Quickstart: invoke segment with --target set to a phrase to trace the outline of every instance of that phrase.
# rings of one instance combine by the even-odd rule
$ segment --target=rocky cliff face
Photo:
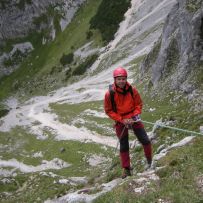
[[[66,1],[64,0],[34,0],[36,1],[28,0],[21,0],[17,3],[13,0],[11,1],[2,1],[0,4],[0,40],[2,40],[26,36],[29,32],[36,29],[40,30],[44,27],[50,27],[51,25],[54,30],[52,22],[54,17],[59,17],[60,24],[62,29],[65,27],[63,26],[69,24],[63,21],[70,22],[74,14],[78,8],[85,0],[75,0],[77,1],[71,0]]]
[[[162,35],[160,39],[153,50],[146,58],[141,68],[143,74],[148,73],[147,72],[151,74],[151,81],[154,87],[158,87],[160,85],[160,81],[168,86],[172,89],[178,89],[184,92],[189,93],[193,92],[197,88],[196,85],[201,86],[202,82],[201,76],[203,68],[203,0],[178,0],[172,9],[167,18],[163,30]]]

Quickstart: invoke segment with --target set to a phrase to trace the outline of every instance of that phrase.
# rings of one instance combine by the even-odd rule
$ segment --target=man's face
[[[125,87],[127,81],[127,77],[119,76],[121,77],[116,77],[115,80],[115,82],[118,87],[123,88]]]

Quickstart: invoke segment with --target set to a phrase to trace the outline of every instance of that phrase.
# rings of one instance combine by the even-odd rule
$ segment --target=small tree
[[[60,63],[64,66],[68,64],[72,63],[74,56],[74,55],[75,54],[71,53],[67,55],[63,54],[63,55],[60,60]]]
[[[86,32],[86,39],[88,40],[93,36],[93,32],[89,30],[89,31]]]

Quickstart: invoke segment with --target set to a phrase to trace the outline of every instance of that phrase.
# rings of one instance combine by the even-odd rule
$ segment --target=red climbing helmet
[[[116,68],[113,72],[113,77],[115,78],[120,76],[127,77],[127,73],[126,69],[122,68],[123,67],[120,67]]]

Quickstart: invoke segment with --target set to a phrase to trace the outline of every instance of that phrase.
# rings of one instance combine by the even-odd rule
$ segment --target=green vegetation
[[[58,35],[61,31],[60,20],[64,17],[64,13],[62,12],[60,11],[62,10],[57,9],[57,7],[61,7],[60,3],[59,3],[54,6],[49,6],[47,10],[47,15],[51,18],[53,19],[54,27],[54,28],[56,31],[56,35]]]
[[[168,55],[165,69],[163,74],[164,76],[163,80],[164,78],[164,81],[166,77],[172,74],[177,67],[179,62],[179,53],[178,44],[176,40],[174,39],[172,39],[169,45],[168,50]]]
[[[20,0],[15,3],[15,4],[19,9],[23,10],[24,9],[26,4],[31,4],[32,2],[32,0]],[[10,1],[8,0],[1,0],[0,3],[0,9],[7,9],[5,8],[9,5]]]
[[[165,167],[157,171],[160,178],[161,179],[150,183],[142,194],[136,194],[133,189],[133,186],[137,184],[132,180],[127,181],[126,183],[110,192],[96,199],[95,203],[121,202],[132,203],[137,202],[141,203],[154,202],[158,202],[161,200],[169,202],[183,203],[197,202],[199,203],[203,201],[202,191],[202,187],[200,183],[202,180],[202,175],[201,171],[203,170],[202,160],[203,156],[202,149],[203,145],[202,142],[202,138],[196,138],[194,143],[177,149],[172,151],[164,158],[159,162],[160,165]],[[140,177],[136,176],[138,178]]]
[[[82,118],[85,122],[85,127],[91,131],[96,132],[96,133],[108,136],[112,136],[113,132],[114,134],[112,127],[113,121],[109,121],[109,119],[107,118],[102,118],[95,116],[97,115],[88,114],[89,109],[90,110],[95,111],[99,113],[103,113],[103,104],[102,100],[97,102],[88,102],[76,104],[59,104],[53,103],[55,104],[50,104],[50,108],[52,109],[54,113],[56,113],[59,117],[60,122],[64,123],[73,124],[73,122],[75,126],[79,128],[84,126],[84,123],[79,122]]]
[[[199,86],[203,85],[203,63],[201,62],[199,66],[199,72],[198,70],[196,74],[197,78],[196,80],[197,82],[198,87]]]
[[[98,186],[121,176],[121,171],[118,150],[95,143],[64,140],[59,140],[55,131],[48,126],[35,134],[26,128],[16,127],[8,132],[0,132],[0,143],[1,160],[15,159],[24,164],[35,167],[41,165],[45,160],[49,161],[58,158],[70,164],[69,167],[57,170],[49,169],[43,172],[36,172],[24,173],[17,169],[13,171],[16,175],[8,175],[0,178],[0,203],[25,202],[43,202],[49,198],[52,199],[80,189],[96,187],[87,194],[94,194],[101,190]],[[95,30],[90,30],[90,19],[98,20],[98,24],[101,19],[99,13],[103,10],[103,15],[110,17],[108,7],[112,8],[112,22],[114,22],[114,7],[126,7],[127,1],[122,6],[121,1],[100,1],[88,0],[77,13],[74,19],[64,32],[59,31],[56,40],[41,47],[42,33],[33,33],[26,38],[7,41],[4,50],[11,50],[13,42],[20,42],[26,40],[31,41],[35,48],[31,55],[25,60],[19,70],[8,77],[3,78],[0,82],[1,91],[0,98],[4,98],[16,92],[24,97],[30,97],[34,95],[46,94],[52,90],[67,84],[68,82],[80,79],[85,72],[94,62],[98,56],[93,54],[82,61],[75,61],[73,55],[74,51],[93,39],[93,47],[99,47],[102,43],[101,39],[108,41],[112,36],[114,26],[106,25],[108,31],[102,36]],[[98,198],[93,202],[100,203],[135,203],[156,203],[160,202],[189,203],[193,202],[202,203],[203,199],[202,190],[203,172],[203,146],[202,137],[198,136],[189,145],[173,149],[164,157],[157,162],[157,166],[162,167],[154,173],[161,179],[150,181],[141,195],[137,194],[134,189],[140,185],[135,181],[141,177],[137,174],[143,172],[145,163],[142,146],[137,146],[130,149],[133,171],[133,176],[125,180],[113,190]],[[164,89],[165,94],[161,96],[151,88],[147,90],[146,85],[148,78],[143,80],[139,79],[139,67],[145,56],[141,56],[130,63],[130,71],[133,72],[132,77],[138,90],[141,94],[144,104],[142,120],[154,122],[161,119],[170,126],[186,129],[199,132],[199,128],[203,122],[202,111],[195,107],[196,104],[192,103],[179,94]],[[104,117],[103,101],[92,101],[73,104],[52,103],[49,105],[51,113],[56,114],[59,122],[82,129],[86,129],[102,136],[116,136],[113,127],[114,122],[108,118]],[[166,148],[191,134],[182,133],[158,127],[154,132],[156,137],[152,140],[154,154],[159,154],[161,146]],[[166,74],[170,75],[172,69],[176,67],[179,57],[177,53],[178,48],[175,39],[170,44],[169,58],[167,62]],[[144,59],[148,69],[156,59],[162,43],[159,39],[150,55]],[[78,176],[87,178],[87,183],[65,184],[59,184],[59,180]],[[96,166],[91,166],[87,160],[94,154],[107,158],[105,162]],[[194,74],[197,79],[197,84],[202,85],[202,71]],[[0,108],[0,117],[9,112],[3,104]],[[48,17],[44,19],[36,19],[36,25],[40,25]],[[145,127],[148,132],[152,130],[153,126],[146,124]],[[133,133],[129,131],[131,141],[136,139]],[[55,26],[58,26],[59,16],[56,16]],[[40,127],[40,123],[34,121],[33,126]],[[1,167],[11,172],[12,167]],[[76,91],[81,92],[86,89],[82,87]],[[49,9],[50,15],[54,15],[52,8]],[[66,139],[71,132],[67,132]],[[37,137],[44,136],[44,140]],[[150,34],[146,32],[143,37]],[[99,6],[98,13],[95,12]],[[40,156],[33,156],[40,153]],[[104,12],[104,7],[108,13]]]
[[[94,201],[95,203],[106,202],[116,202],[120,201],[132,203],[133,202],[137,202],[144,203],[150,200],[150,202],[157,202],[158,199],[169,200],[173,202],[201,202],[202,198],[201,191],[201,186],[198,186],[198,176],[201,176],[202,166],[201,162],[203,155],[201,148],[203,147],[202,138],[197,136],[194,142],[189,145],[173,150],[164,158],[157,162],[157,166],[166,166],[157,172],[160,178],[157,182],[151,182],[147,187],[147,192],[142,193],[142,195],[138,195],[134,192],[133,187],[135,178],[139,178],[136,174],[143,171],[144,167],[144,160],[142,147],[137,146],[136,148],[131,149],[134,171],[134,176],[110,192],[101,196]],[[143,100],[145,105],[141,119],[153,122],[162,118],[162,120],[171,123],[167,125],[195,131],[199,132],[199,127],[203,120],[201,112],[195,113],[190,110],[192,106],[182,98],[175,99],[177,95],[170,94],[163,100],[153,98],[148,95],[142,95]],[[51,104],[50,106],[53,111],[58,115],[61,122],[65,122],[69,124],[73,124],[79,128],[85,125],[89,130],[94,131],[100,134],[111,136],[115,132],[107,130],[112,128],[112,124],[108,118],[100,118],[95,115],[88,114],[88,109],[94,111],[102,112],[103,105],[101,100],[100,102],[89,102],[77,104]],[[158,128],[155,132],[156,136],[156,141],[153,145],[154,154],[158,153],[158,149],[162,144],[166,147],[179,141],[190,134],[187,134],[162,128]],[[109,165],[109,170],[106,177],[106,181],[110,181],[120,176],[121,172],[118,157]],[[151,131],[153,126],[145,124],[146,131]],[[136,139],[130,130],[130,139]],[[80,119],[84,120],[86,124],[80,123]],[[151,108],[155,108],[153,112],[148,111]],[[142,94],[141,86],[137,86]],[[190,173],[194,173],[190,176],[188,176],[188,169]],[[93,178],[97,177],[97,172],[95,172]],[[184,110],[188,108],[188,112]]]
[[[45,13],[41,14],[41,16],[37,17],[35,17],[33,18],[33,22],[38,29],[39,29],[41,24],[44,23],[44,24],[48,24],[48,15]]]
[[[4,105],[0,103],[0,118],[8,114],[9,110],[7,109],[9,108]]]
[[[43,160],[53,160],[54,158],[58,158],[72,165],[68,167],[57,170],[52,169],[46,170],[44,174],[40,172],[23,173],[17,170],[16,171],[16,177],[8,176],[7,179],[11,181],[7,184],[3,183],[3,178],[0,179],[0,192],[1,202],[33,202],[37,200],[42,202],[49,198],[58,197],[68,192],[71,188],[76,190],[84,187],[84,184],[80,183],[74,185],[66,184],[59,184],[57,180],[63,179],[67,179],[71,177],[81,177],[86,176],[89,183],[89,180],[93,182],[92,170],[97,171],[101,171],[106,164],[94,167],[88,164],[88,158],[93,154],[101,155],[108,158],[111,154],[111,149],[106,150],[102,149],[100,145],[92,143],[83,143],[72,141],[57,141],[53,139],[55,135],[47,134],[44,132],[48,137],[47,139],[43,140],[38,139],[33,135],[20,128],[16,128],[8,133],[0,132],[0,137],[1,143],[6,147],[0,148],[2,159],[7,160],[13,158],[25,164],[32,166],[36,166],[41,165]],[[41,152],[42,156],[36,157],[33,154]],[[10,192],[12,195],[7,196],[5,192]],[[55,174],[55,176],[51,177],[50,173]],[[96,177],[96,173],[94,173],[94,177]],[[105,181],[101,179],[100,181]]]
[[[74,55],[75,54],[71,53],[67,55],[63,54],[60,60],[60,63],[64,66],[71,63],[73,60]]]
[[[9,4],[9,0],[1,0],[0,3],[0,9],[5,9],[8,4]]]
[[[144,57],[142,68],[143,66],[144,69],[146,73],[155,62],[158,56],[161,46],[161,37],[154,45],[152,51]]]
[[[91,66],[96,60],[98,56],[99,55],[94,54],[96,55],[94,55],[87,57],[83,63],[76,67],[74,71],[73,70],[73,75],[83,75],[86,71],[87,69],[91,67]]]
[[[0,118],[8,114],[9,110],[7,109],[0,109]]]
[[[103,0],[99,7],[97,12],[95,16],[91,19],[90,24],[91,24],[90,29],[98,29],[100,32],[102,36],[103,41],[106,43],[110,41],[114,38],[114,34],[115,34],[119,26],[119,23],[123,20],[124,14],[130,6],[130,1],[128,0],[114,0],[110,1],[106,0]]]
[[[31,4],[32,2],[32,0],[21,0],[17,2],[16,5],[19,9],[24,9],[26,4]]]
[[[110,181],[121,176],[120,163],[114,149],[103,150],[101,146],[93,143],[82,143],[71,141],[56,141],[53,139],[56,135],[47,130],[43,134],[49,137],[44,140],[37,140],[35,136],[28,133],[20,128],[16,128],[8,133],[0,133],[0,138],[1,142],[5,147],[2,152],[2,159],[6,160],[14,158],[26,164],[35,166],[40,165],[42,160],[51,160],[56,157],[72,164],[70,167],[58,170],[48,170],[47,173],[52,172],[60,177],[43,176],[42,173],[37,172],[30,174],[19,173],[9,184],[1,184],[1,192],[11,191],[12,195],[6,197],[5,193],[1,193],[1,198],[3,202],[26,201],[34,201],[38,196],[41,202],[47,199],[61,196],[68,193],[71,189],[75,191],[79,189],[92,187],[101,183]],[[161,178],[156,181],[152,181],[146,186],[145,191],[140,195],[134,192],[133,186],[136,186],[134,180],[140,177],[135,174],[143,171],[144,165],[144,160],[142,147],[138,146],[131,149],[132,163],[134,168],[133,172],[134,176],[118,186],[113,190],[96,199],[94,202],[116,202],[120,201],[129,202],[138,202],[143,203],[147,201],[156,202],[160,199],[175,202],[201,202],[202,198],[201,193],[201,187],[198,183],[198,177],[201,177],[203,168],[202,161],[203,156],[202,149],[203,145],[201,137],[197,137],[193,143],[177,149],[172,150],[162,159],[158,161],[157,166],[165,166],[155,173]],[[165,121],[170,121],[172,126],[198,131],[198,127],[202,122],[202,117],[201,113],[192,113],[184,109],[191,109],[191,104],[189,104],[181,98],[175,99],[176,95],[171,94],[163,100],[152,98],[148,95],[142,95],[145,104],[142,119],[154,122],[161,118]],[[107,118],[100,117],[92,112],[103,113],[103,101],[89,102],[75,104],[61,104],[53,103],[49,106],[58,117],[60,122],[75,126],[79,128],[85,126],[89,131],[108,136],[114,136],[114,132],[112,126],[113,123]],[[188,135],[161,128],[155,131],[156,135],[156,141],[153,145],[153,149],[154,153],[158,153],[158,148],[162,145],[168,146],[179,141]],[[86,157],[94,153],[113,158],[112,162],[107,161],[106,165],[102,165],[95,167],[88,166]],[[76,186],[57,184],[57,180],[79,175],[88,177],[88,185],[80,184]],[[33,157],[33,154],[41,151],[44,157]],[[130,130],[130,139],[136,139]],[[150,131],[152,126],[145,125],[146,129]],[[155,109],[155,111],[149,112],[150,107]],[[99,191],[95,187],[95,190],[88,193],[95,192]],[[101,178],[101,170],[105,172]],[[137,86],[141,93],[141,86]],[[60,152],[63,147],[65,152]],[[80,121],[84,120],[85,124]],[[82,89],[77,90],[82,92]]]
[[[12,56],[5,60],[3,62],[6,67],[8,67],[20,64],[26,56],[28,54],[23,53],[19,50],[16,50],[14,54]]]
[[[89,31],[86,32],[86,39],[88,40],[93,36],[93,32],[89,30]]]
[[[90,19],[94,16],[99,5],[101,1],[95,1],[91,0],[82,5],[76,14],[75,17],[69,25],[63,32],[59,33],[56,39],[52,42],[43,46],[41,45],[42,41],[43,35],[42,33],[32,33],[27,37],[23,39],[8,40],[4,49],[8,51],[12,48],[12,43],[26,41],[30,41],[33,45],[35,49],[27,59],[23,61],[19,69],[10,75],[9,77],[5,76],[0,82],[1,91],[0,94],[0,99],[7,97],[11,94],[15,94],[21,97],[21,99],[35,95],[41,95],[45,94],[50,91],[65,85],[67,84],[67,81],[70,77],[70,71],[62,72],[64,71],[59,71],[58,74],[51,74],[53,70],[53,67],[60,67],[60,59],[64,52],[67,55],[71,53],[88,42],[85,34],[89,29],[89,23]],[[101,46],[101,39],[100,34],[95,34],[97,35],[93,36],[95,40],[92,46]],[[22,96],[26,94],[26,97]],[[97,33],[96,31],[93,33]]]
[[[17,171],[17,177],[8,177],[11,182],[6,184],[1,183],[1,198],[2,202],[32,202],[37,198],[43,201],[47,199],[61,196],[66,194],[72,190],[76,190],[90,187],[113,180],[121,175],[120,163],[114,149],[110,149],[104,150],[100,145],[91,143],[81,143],[73,141],[56,141],[54,131],[44,130],[43,135],[48,137],[44,140],[37,140],[35,136],[20,128],[16,128],[8,133],[0,133],[0,138],[3,148],[0,148],[3,161],[13,158],[28,165],[39,166],[43,160],[51,160],[57,157],[71,164],[70,167],[58,170],[46,170],[48,175],[50,171],[58,176],[53,177],[45,176],[38,172],[26,174]],[[198,182],[198,177],[201,177],[203,168],[202,161],[203,156],[202,149],[203,146],[201,137],[197,137],[194,142],[189,145],[176,149],[172,150],[162,159],[157,164],[157,166],[166,166],[155,173],[160,176],[160,180],[150,182],[145,192],[141,195],[137,195],[132,187],[136,186],[134,179],[139,178],[136,174],[143,171],[144,165],[143,151],[141,146],[137,146],[131,150],[132,160],[134,175],[113,190],[96,199],[94,202],[116,202],[120,201],[129,202],[137,202],[144,203],[148,201],[152,202],[156,202],[160,199],[176,202],[201,202],[202,198],[201,191],[201,187]],[[184,110],[192,107],[182,98],[175,99],[176,95],[171,94],[164,100],[160,100],[156,98],[152,98],[148,95],[141,95],[145,104],[143,112],[142,119],[154,122],[161,118],[165,121],[170,121],[172,126],[184,128],[197,131],[203,120],[201,112],[196,113]],[[104,136],[114,136],[114,132],[112,126],[113,122],[106,118],[99,117],[98,114],[103,112],[103,101],[86,102],[75,104],[62,104],[54,103],[50,104],[51,110],[57,115],[60,122],[75,126],[79,128],[84,127],[93,132],[98,133]],[[158,148],[162,145],[168,146],[179,141],[188,135],[160,128],[155,131],[156,135],[156,141],[153,145],[154,154],[158,152]],[[77,176],[82,176],[86,176],[88,180],[88,185],[81,184],[74,186],[70,185],[58,184],[57,180]],[[105,163],[105,165],[101,165],[94,167],[89,166],[86,158],[95,153],[113,159]],[[42,152],[43,157],[34,157],[33,154]],[[151,130],[152,126],[145,125],[147,132]],[[130,130],[130,139],[136,139]],[[95,189],[87,194],[95,193],[99,190]],[[2,192],[10,192],[13,193],[9,196]],[[155,111],[149,112],[150,107],[155,109]],[[141,86],[137,86],[141,93]],[[38,123],[33,123],[33,125],[38,125]],[[84,89],[80,88],[79,92]],[[99,112],[94,114],[93,112]]]
[[[55,9],[58,7],[56,6],[60,7],[60,4],[56,4],[55,6],[51,5],[47,8],[45,12],[40,15],[42,16],[35,17],[33,21],[33,22],[35,25],[37,30],[39,30],[41,31],[40,32],[45,34],[49,26],[51,20],[52,21],[53,19],[54,28],[56,31],[56,35],[58,35],[61,31],[60,23],[60,19],[64,17],[62,16],[65,15],[61,12],[59,12],[59,9]],[[44,29],[40,30],[42,25],[44,26],[44,24],[46,28],[42,28]]]
[[[202,2],[202,0],[187,0],[186,3],[186,9],[190,12],[195,12],[199,9],[200,9]]]

